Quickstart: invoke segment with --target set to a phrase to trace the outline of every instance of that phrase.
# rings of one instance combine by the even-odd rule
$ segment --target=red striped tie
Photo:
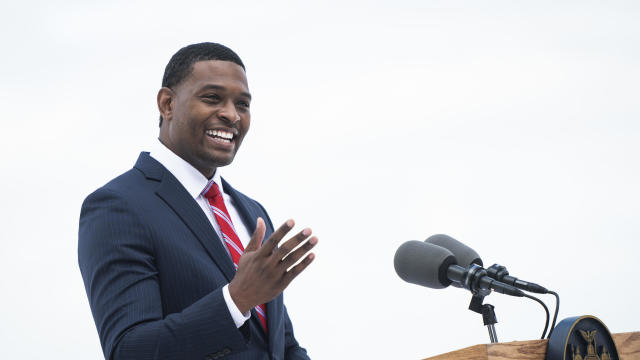
[[[210,207],[220,227],[224,241],[231,255],[235,268],[237,269],[239,260],[244,250],[244,248],[236,232],[228,212],[224,203],[223,197],[219,190],[218,186],[212,179],[201,193],[207,198],[210,205]],[[266,304],[259,304],[255,309],[266,333],[267,330],[266,313]]]

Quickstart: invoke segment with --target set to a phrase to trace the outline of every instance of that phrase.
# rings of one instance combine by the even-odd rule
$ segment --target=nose
[[[240,115],[238,113],[234,103],[231,101],[226,101],[224,105],[220,111],[218,115],[219,118],[224,121],[230,124],[234,124],[238,121],[240,120]]]

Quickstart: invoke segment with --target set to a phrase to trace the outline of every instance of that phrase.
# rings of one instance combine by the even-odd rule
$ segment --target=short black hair
[[[162,81],[162,87],[166,87],[172,89],[179,84],[192,72],[194,64],[199,61],[216,60],[233,62],[245,69],[245,66],[239,56],[231,49],[221,44],[209,42],[204,42],[185,46],[173,55],[166,66]],[[163,118],[161,114],[159,126],[161,126]]]

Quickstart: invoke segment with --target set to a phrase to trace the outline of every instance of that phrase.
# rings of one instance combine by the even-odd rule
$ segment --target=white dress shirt
[[[174,153],[158,140],[152,146],[150,155],[164,166],[182,185],[195,200],[201,208],[211,223],[229,256],[229,251],[224,241],[220,227],[215,218],[209,206],[209,202],[201,193],[209,181],[206,177],[190,164],[186,161]],[[233,200],[229,195],[224,192],[219,167],[215,172],[213,179],[219,188],[237,234],[244,247],[246,247],[249,242],[251,235],[242,220],[236,208]],[[242,314],[233,301],[230,295],[227,283],[222,290],[224,299],[237,328],[239,329],[250,316],[250,310],[246,314]]]

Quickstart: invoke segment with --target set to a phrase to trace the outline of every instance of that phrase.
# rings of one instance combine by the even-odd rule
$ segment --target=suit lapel
[[[231,260],[223,246],[221,241],[204,213],[197,203],[175,177],[158,162],[150,157],[147,153],[142,153],[139,158],[136,167],[144,173],[148,178],[161,181],[155,192],[162,200],[166,202],[175,213],[189,228],[224,274],[229,282],[234,277],[235,271]]]
[[[280,313],[283,308],[282,301],[282,293],[267,304],[267,324],[269,328],[274,330],[269,331],[269,346],[272,350],[274,348],[275,342],[278,338],[280,336],[276,330],[278,327],[282,326],[282,314]]]
[[[155,192],[158,196],[167,203],[176,214],[189,228],[224,274],[228,281],[232,280],[235,274],[235,270],[232,262],[215,231],[201,208],[175,177],[147,153],[142,152],[139,157],[135,167],[146,175],[148,179],[161,182]],[[237,191],[222,178],[224,190],[230,195],[250,234],[255,231],[257,218],[262,217],[266,220],[267,214],[263,210]],[[269,331],[269,347],[273,348],[275,339],[279,336],[275,330],[281,326],[280,322],[282,305],[282,296],[280,295],[266,305],[268,327],[275,331]],[[252,319],[259,328],[263,329],[255,309],[251,309]],[[274,232],[267,226],[264,241]]]
[[[244,223],[250,235],[255,231],[257,218],[260,217],[255,212],[251,210],[250,206],[244,198],[232,187],[229,184],[226,180],[222,179],[222,183],[225,194],[226,192],[233,199],[234,205],[238,211],[241,216]],[[265,241],[267,237],[265,233]]]

